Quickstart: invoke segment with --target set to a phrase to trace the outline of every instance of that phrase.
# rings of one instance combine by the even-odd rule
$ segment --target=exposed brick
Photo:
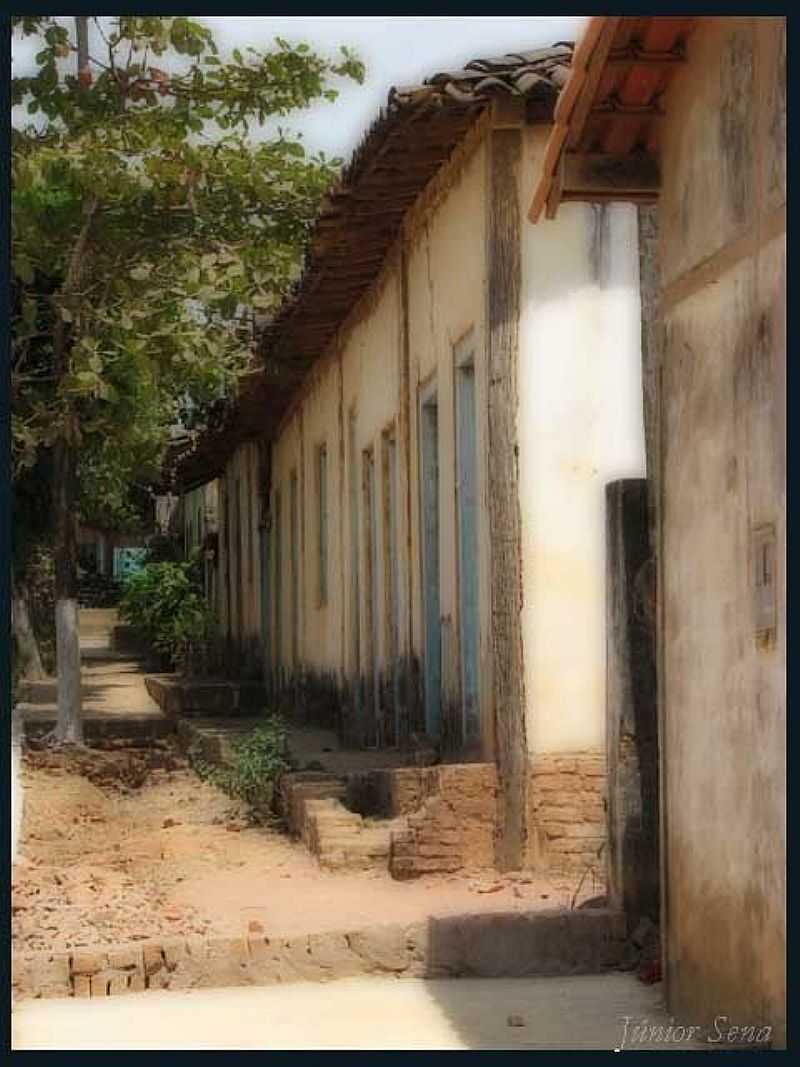
[[[149,976],[147,980],[147,988],[152,989],[169,988],[173,983],[172,977],[168,971],[164,969]]]
[[[461,856],[461,849],[457,846],[450,846],[442,844],[420,844],[417,849],[417,854],[421,857],[440,857],[453,860],[458,861],[460,866]]]
[[[143,958],[142,951],[135,946],[126,946],[113,948],[108,951],[108,964],[109,968],[119,970],[133,970],[142,969],[143,965]]]
[[[529,782],[529,816],[531,824],[530,859],[537,865],[570,872],[589,865],[603,867],[595,852],[607,837],[605,793],[606,787],[604,754],[593,751],[547,754],[534,757],[531,764]]]
[[[161,970],[165,965],[161,945],[153,944],[147,944],[143,946],[143,964],[145,975],[151,975]]]
[[[91,980],[89,976],[84,974],[75,974],[73,981],[73,991],[75,997],[91,997]]]
[[[435,828],[425,828],[418,833],[416,842],[419,846],[430,845],[455,846],[460,846],[462,841],[462,834],[456,830],[441,830]]]
[[[218,937],[209,939],[206,943],[206,959],[213,960],[231,960],[238,964],[245,964],[250,960],[246,940],[239,937],[230,938]]]
[[[129,984],[129,975],[126,973],[118,973],[110,975],[108,986],[108,995],[119,995],[126,994],[130,991]]]
[[[89,975],[96,974],[103,970],[107,965],[107,956],[104,952],[88,951],[84,952],[77,952],[72,956],[71,967],[72,973],[76,975]]]

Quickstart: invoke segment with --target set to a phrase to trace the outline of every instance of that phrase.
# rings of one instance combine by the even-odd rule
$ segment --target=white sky
[[[456,69],[475,57],[488,57],[575,40],[587,19],[583,17],[509,17],[338,16],[314,17],[267,16],[202,16],[197,19],[213,29],[222,54],[249,46],[265,51],[277,35],[293,42],[305,41],[320,54],[334,55],[342,44],[353,48],[368,67],[363,86],[344,81],[337,85],[341,94],[335,103],[319,104],[283,126],[302,132],[307,149],[347,159],[387,99],[389,88],[418,83],[438,71]],[[25,74],[35,50],[15,41],[13,52],[13,73]]]

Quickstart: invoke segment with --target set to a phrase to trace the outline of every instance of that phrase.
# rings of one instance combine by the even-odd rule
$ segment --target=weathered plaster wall
[[[289,675],[300,666],[301,649],[293,647],[293,602],[291,506],[291,486],[293,473],[297,477],[298,493],[298,530],[300,526],[302,490],[300,479],[303,468],[301,460],[301,409],[295,409],[284,423],[273,445],[272,451],[271,536],[272,598],[274,655],[273,666],[280,674]],[[300,564],[298,574],[299,635],[302,639],[303,628],[302,605],[302,584],[303,568]],[[301,559],[302,542],[297,542],[298,565]]]
[[[304,549],[302,567],[302,611],[303,625],[301,653],[304,662],[317,671],[337,672],[340,666],[342,651],[342,626],[341,607],[344,555],[341,544],[340,509],[345,501],[340,458],[339,369],[335,362],[326,361],[309,386],[302,405],[302,448],[304,500]],[[327,530],[326,597],[321,599],[320,572],[321,568],[320,541],[319,450],[325,448],[327,481],[326,494]]]
[[[260,469],[257,443],[248,442],[239,446],[229,461],[218,483],[219,546],[215,582],[215,596],[222,633],[228,640],[231,669],[242,670],[246,673],[255,673],[260,667],[261,614],[260,609],[259,498]]]
[[[478,455],[484,462],[478,474],[481,500],[486,505],[485,448],[486,367],[483,354],[485,155],[479,146],[439,189],[422,201],[409,220],[403,242],[388,258],[381,279],[351,316],[300,391],[277,436],[273,450],[271,516],[276,523],[275,492],[281,492],[281,575],[273,574],[273,612],[275,608],[274,582],[281,581],[281,626],[272,625],[281,642],[278,663],[287,675],[300,665],[310,674],[336,674],[344,687],[360,686],[361,700],[371,700],[373,663],[383,687],[395,668],[404,675],[399,700],[409,705],[419,700],[417,668],[424,644],[421,600],[418,393],[435,379],[439,406],[441,608],[446,679],[455,701],[459,670],[455,475],[454,346],[469,334],[475,352]],[[328,474],[328,601],[319,604],[316,449],[326,443]],[[297,470],[300,508],[300,642],[296,664],[292,658],[290,479]],[[390,436],[395,440],[396,602],[391,606],[387,565],[391,560],[385,490]],[[490,675],[488,631],[488,530],[480,519],[481,642],[482,684],[486,687]],[[371,517],[365,511],[365,451],[372,453],[376,502]],[[365,554],[368,537],[376,546],[375,568]],[[358,543],[358,573],[353,573],[353,537]],[[351,514],[351,484],[356,496],[356,529]],[[391,613],[398,622],[393,636],[387,623]],[[351,455],[351,415],[353,419],[355,455]],[[272,529],[272,564],[275,568],[275,533]],[[416,723],[420,711],[406,710]],[[371,623],[372,604],[377,612],[376,624]]]
[[[605,584],[604,485],[612,479],[644,476],[645,464],[641,387],[640,306],[636,208],[622,203],[605,206],[566,203],[555,220],[524,227],[519,369],[519,465],[523,568],[523,623],[528,748],[532,753],[566,752],[603,747],[605,712]],[[533,176],[548,131],[534,128],[525,135],[523,176]],[[523,203],[529,202],[530,188],[523,189]]]
[[[478,575],[480,614],[480,689],[483,714],[483,754],[491,752],[491,660],[489,598],[489,553],[487,451],[487,376],[485,322],[486,251],[485,242],[486,193],[486,147],[479,144],[448,186],[439,204],[411,228],[407,254],[408,322],[410,362],[411,559],[419,562],[421,555],[420,433],[419,421],[421,396],[433,387],[438,399],[440,612],[442,620],[442,652],[443,716],[461,714],[457,707],[460,671],[458,644],[459,625],[456,496],[456,439],[454,383],[456,345],[464,341],[474,351],[477,433],[479,519],[478,524]],[[413,651],[421,656],[424,644],[422,566],[413,566]]]
[[[774,1024],[779,1039],[785,1028],[785,24],[781,19],[728,17],[704,20],[689,42],[687,68],[672,86],[665,102],[661,228],[662,311],[665,331],[661,399],[661,655],[668,997],[671,1011],[706,1021],[721,1013],[738,1022]],[[775,599],[772,633],[760,637],[756,582],[764,565],[757,536],[773,534],[771,585]]]

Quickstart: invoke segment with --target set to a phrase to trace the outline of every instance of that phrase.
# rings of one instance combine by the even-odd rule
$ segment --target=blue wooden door
[[[466,739],[480,738],[479,687],[479,619],[477,463],[475,391],[475,372],[472,363],[457,367],[456,377],[457,467],[459,598],[459,611],[463,730]]]

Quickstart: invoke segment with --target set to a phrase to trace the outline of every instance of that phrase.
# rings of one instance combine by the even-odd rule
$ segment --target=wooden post
[[[518,181],[522,146],[521,129],[505,126],[493,129],[489,136],[488,233],[488,339],[489,513],[491,556],[491,610],[495,744],[499,789],[496,861],[500,870],[518,868],[523,862],[527,836],[526,800],[527,756],[521,620],[522,582],[517,430],[517,383],[521,272],[521,224]]]

